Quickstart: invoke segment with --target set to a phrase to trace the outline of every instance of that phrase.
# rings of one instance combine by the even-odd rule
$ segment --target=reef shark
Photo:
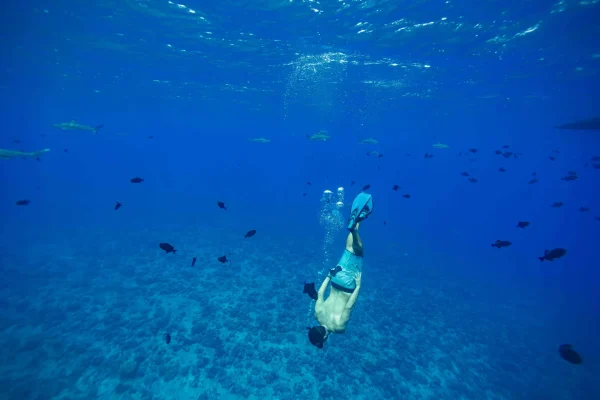
[[[432,145],[433,148],[442,149],[447,149],[451,147],[447,145],[440,142],[438,142]]]
[[[364,139],[359,139],[359,142],[362,144],[378,144],[379,142],[375,138],[371,137]]]
[[[578,121],[557,126],[556,127],[557,129],[570,130],[600,130],[600,118],[593,118],[591,119]]]
[[[63,130],[74,130],[91,131],[95,134],[105,125],[101,124],[95,127],[79,124],[74,120],[69,121],[71,122],[55,124],[54,123],[53,127]]]
[[[312,135],[307,135],[307,139],[312,142],[313,141],[326,141],[329,139],[331,139],[331,137],[327,135],[328,131],[324,130],[322,130],[317,133]]]
[[[272,141],[269,139],[264,138],[260,137],[261,138],[253,138],[249,139],[250,142],[261,143],[268,143]]]
[[[367,156],[373,156],[378,158],[382,158],[383,156],[384,155],[380,153],[377,151],[374,150],[367,152]]]
[[[32,152],[26,152],[16,151],[4,149],[0,149],[0,159],[11,159],[17,157],[21,157],[23,158],[28,157],[32,157],[34,158],[40,155],[50,151],[50,149],[44,149],[40,151]]]

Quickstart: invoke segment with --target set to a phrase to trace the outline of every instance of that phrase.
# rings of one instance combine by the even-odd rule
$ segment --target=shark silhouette
[[[600,118],[593,118],[591,119],[578,121],[557,126],[556,129],[571,130],[600,130]]]

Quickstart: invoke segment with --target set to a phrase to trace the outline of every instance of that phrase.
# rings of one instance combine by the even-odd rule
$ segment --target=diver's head
[[[308,332],[309,341],[315,346],[322,350],[324,342],[328,339],[329,331],[323,326],[316,326],[311,328],[307,328]]]

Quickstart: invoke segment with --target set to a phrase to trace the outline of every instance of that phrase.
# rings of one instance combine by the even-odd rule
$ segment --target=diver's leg
[[[355,224],[354,227],[348,235],[346,243],[346,247],[340,259],[336,265],[336,267],[330,270],[330,276],[332,276],[332,291],[333,288],[345,291],[350,293],[356,288],[355,276],[362,271],[363,259],[363,245],[360,236],[358,232],[359,228],[359,224]]]
[[[347,238],[346,245],[346,249],[352,253],[358,256],[363,256],[363,245],[359,235],[358,230],[361,222],[358,222],[355,228],[349,234]]]

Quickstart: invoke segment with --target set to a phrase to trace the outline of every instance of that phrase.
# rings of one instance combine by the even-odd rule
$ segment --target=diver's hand
[[[360,287],[361,285],[361,280],[362,274],[363,273],[359,272],[355,274],[354,278],[356,286],[356,287]]]
[[[341,271],[342,269],[342,267],[338,265],[334,268],[330,269],[329,275],[327,275],[331,278],[335,277],[337,273]]]

